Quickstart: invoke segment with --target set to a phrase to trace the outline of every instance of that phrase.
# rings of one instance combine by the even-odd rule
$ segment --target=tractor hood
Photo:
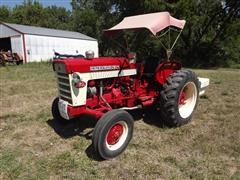
[[[134,65],[135,64],[129,64],[129,62],[127,58],[119,57],[102,57],[98,58],[94,58],[89,60],[88,59],[80,58],[76,58],[62,59],[54,60],[53,65],[54,72],[56,70],[69,74],[70,74],[74,72],[78,72],[82,73],[89,72],[110,71],[124,69],[130,69],[135,68]],[[64,64],[65,66],[62,65]]]

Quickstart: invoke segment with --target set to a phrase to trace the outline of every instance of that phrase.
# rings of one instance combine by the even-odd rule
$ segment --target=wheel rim
[[[128,131],[128,127],[126,123],[127,122],[121,121],[119,122],[118,122],[111,127],[106,136],[106,145],[109,150],[113,151],[119,149],[124,143],[127,138]]]
[[[182,118],[186,118],[190,116],[192,113],[195,107],[197,99],[197,88],[194,82],[189,82],[185,84],[181,91],[179,95],[178,105],[179,113]]]

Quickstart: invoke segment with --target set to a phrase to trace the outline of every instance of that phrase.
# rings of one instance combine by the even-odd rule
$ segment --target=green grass
[[[63,127],[62,131],[73,131],[75,135],[65,138],[56,133],[51,126],[51,103],[57,93],[56,82],[51,66],[45,62],[20,66],[0,67],[0,179],[240,179],[240,69],[194,70],[200,76],[210,78],[211,83],[204,96],[200,98],[198,108],[194,114],[192,122],[182,127],[170,129],[157,126],[158,116],[146,116],[135,121],[134,136],[126,151],[115,159],[107,161],[98,161],[91,149],[91,140],[88,136],[91,132],[92,128],[81,129],[82,123],[70,125],[67,129]]]
[[[18,153],[17,151],[13,150],[3,149],[5,150],[1,151],[0,160],[0,172],[4,174],[6,176],[12,179],[18,178],[22,171],[24,171],[23,164],[17,159]]]
[[[240,64],[234,64],[229,67],[236,69],[240,69]]]

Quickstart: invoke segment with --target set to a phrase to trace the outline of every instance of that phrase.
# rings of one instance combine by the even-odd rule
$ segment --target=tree
[[[26,1],[21,5],[17,5],[13,10],[13,22],[21,24],[30,25],[40,26],[44,20],[45,22],[46,20],[46,18],[43,13],[43,7],[39,2],[35,1],[33,2],[29,0],[30,1]]]
[[[28,25],[38,26],[52,28],[67,30],[71,30],[73,29],[72,16],[71,12],[62,7],[53,6],[44,8],[38,1],[27,0],[29,1],[24,1],[24,3],[20,5],[16,5],[13,9],[8,8],[4,6],[0,8],[0,20],[6,22]]]
[[[137,37],[135,32],[117,36],[114,44],[109,37],[104,36],[102,31],[111,27],[122,20],[124,17],[133,15],[163,11],[169,11],[173,17],[187,20],[184,30],[176,46],[175,51],[172,56],[175,59],[181,59],[184,65],[197,67],[228,66],[235,63],[239,63],[240,49],[240,1],[234,0],[146,0],[142,1],[130,0],[71,0],[72,11],[69,11],[62,7],[53,6],[44,8],[38,1],[32,0],[25,0],[22,5],[18,5],[13,8],[4,7],[0,7],[0,21],[39,26],[60,29],[77,31],[98,39],[100,55],[107,55],[107,52],[115,52],[118,43],[124,44],[127,40],[132,39],[128,43],[127,48],[137,52],[138,56],[144,59],[150,57],[156,57],[161,59],[165,57],[165,53],[161,46],[160,41],[150,37],[148,31],[143,31]]]
[[[74,30],[80,32],[84,33],[90,36],[97,38],[97,33],[98,35],[97,28],[98,30],[97,23],[97,22],[99,18],[97,14],[93,9],[86,10],[82,9],[84,10],[76,10],[74,13],[74,17],[73,15],[74,21]]]
[[[203,0],[199,1],[182,1],[179,5],[180,14],[187,19],[187,24],[182,37],[183,41],[183,47],[182,57],[186,60],[185,63],[191,66],[213,66],[228,65],[228,61],[230,61],[226,55],[226,49],[224,50],[223,46],[223,42],[225,42],[226,38],[231,37],[238,36],[236,32],[237,28],[227,35],[230,26],[235,26],[239,28],[239,23],[238,25],[239,20],[236,16],[239,12],[240,7],[239,2],[235,1],[230,1],[235,3],[230,3],[227,1]]]
[[[47,21],[44,21],[42,25],[42,26],[50,28],[60,29],[65,30],[73,30],[73,20],[71,12],[67,10],[63,7],[51,6],[52,7],[48,7],[44,8],[44,16],[47,16]]]
[[[11,9],[5,6],[0,6],[0,23],[1,21],[4,22],[9,22],[11,18]]]

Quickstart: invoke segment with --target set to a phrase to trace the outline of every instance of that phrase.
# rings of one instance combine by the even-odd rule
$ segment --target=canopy
[[[164,29],[169,26],[174,26],[178,28],[183,29],[184,26],[186,22],[185,20],[180,20],[170,16],[169,12],[156,12],[158,13],[153,13],[126,17],[118,24],[111,28],[106,30],[103,30],[107,33],[111,33],[127,29],[135,29],[146,28],[152,32],[152,34],[156,35],[158,32]]]

